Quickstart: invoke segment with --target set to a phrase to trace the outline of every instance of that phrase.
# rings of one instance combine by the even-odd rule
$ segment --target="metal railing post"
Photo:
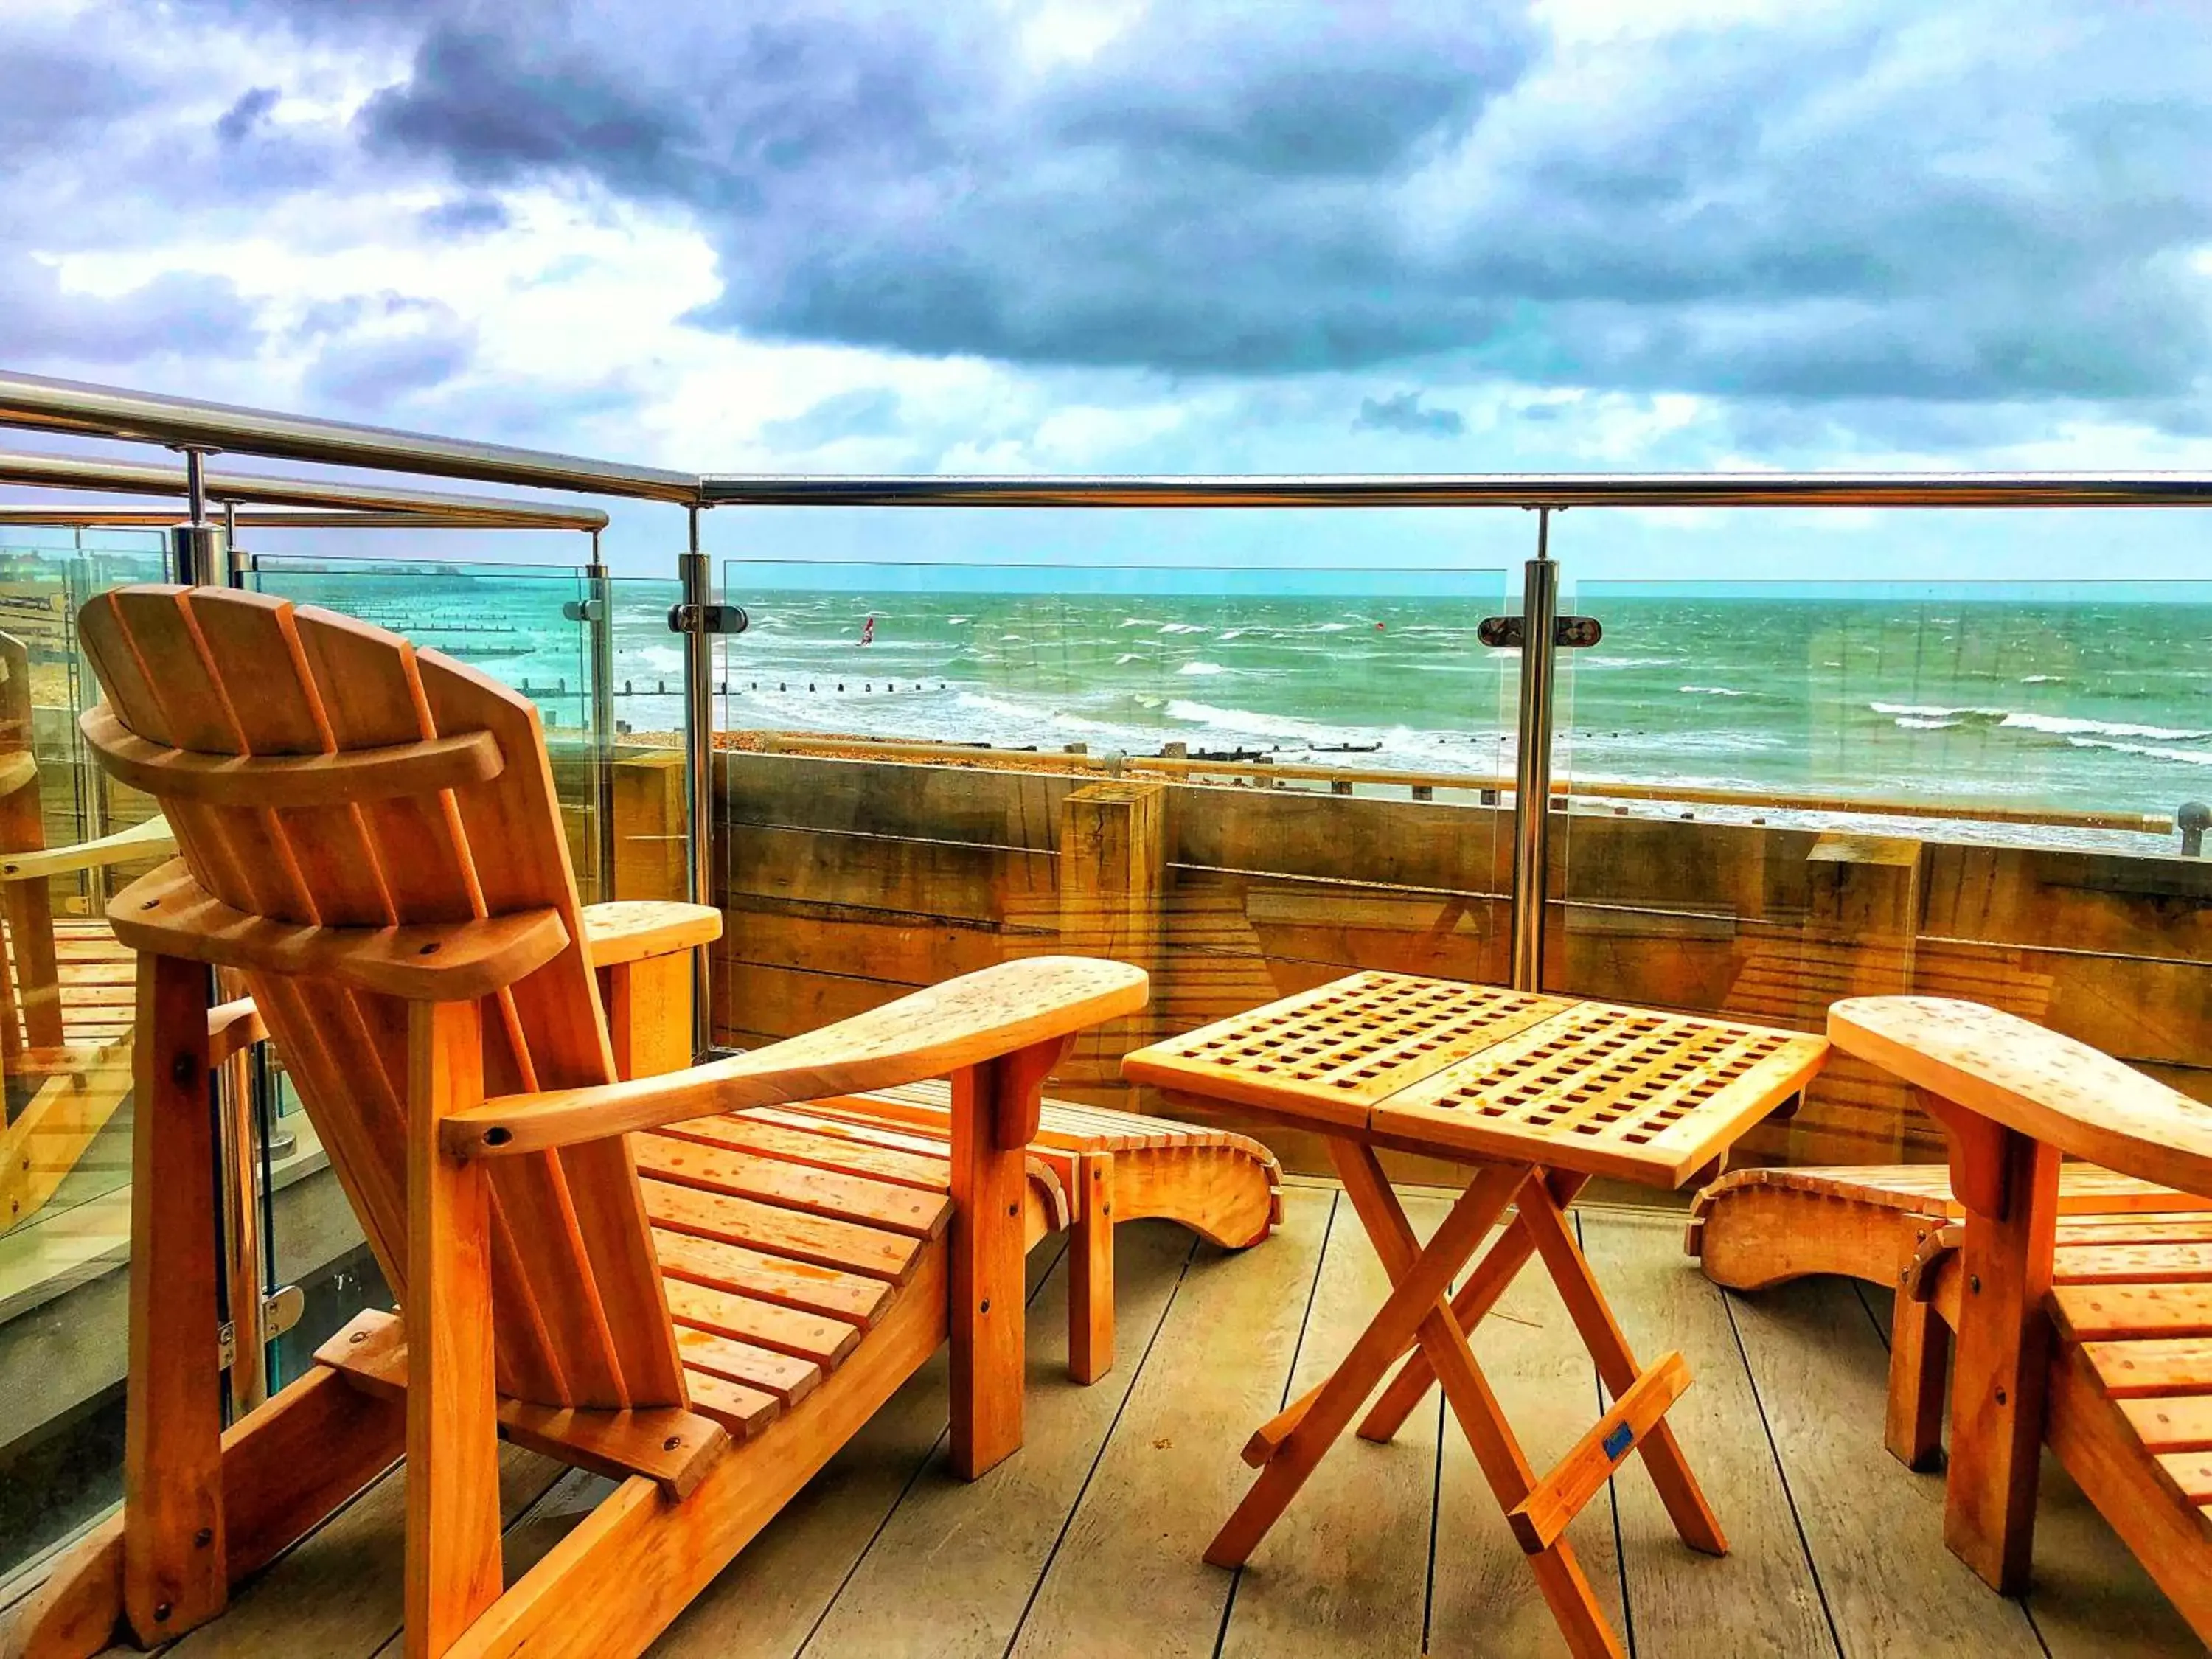
[[[185,456],[187,522],[173,526],[169,533],[170,572],[179,584],[189,586],[224,580],[223,531],[208,520],[205,457],[210,451],[207,445],[174,445]]]
[[[224,584],[234,588],[243,589],[248,586],[246,579],[252,569],[252,555],[240,548],[238,540],[238,502],[232,499],[223,501],[223,534],[225,548]]]
[[[688,550],[678,559],[682,599],[695,623],[684,635],[685,753],[689,839],[687,866],[687,896],[696,904],[712,902],[713,762],[714,758],[713,635],[703,623],[707,607],[714,603],[712,565],[702,548],[700,506],[688,508]],[[694,1052],[703,1055],[713,1048],[709,962],[703,945],[696,951],[694,981]]]
[[[590,531],[591,556],[585,571],[587,591],[586,617],[591,653],[592,736],[595,759],[599,897],[604,901],[618,897],[615,879],[614,791],[612,772],[616,731],[612,704],[613,687],[612,595],[610,571],[603,561],[599,531]]]
[[[1510,981],[1515,989],[1542,990],[1545,912],[1547,896],[1559,568],[1548,551],[1548,523],[1553,507],[1537,507],[1539,530],[1536,556],[1525,564],[1518,705],[1514,875],[1511,915]]]

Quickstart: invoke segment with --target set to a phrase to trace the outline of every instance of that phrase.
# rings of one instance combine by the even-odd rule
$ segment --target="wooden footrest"
[[[1665,1413],[1690,1382],[1689,1370],[1681,1353],[1668,1352],[1645,1371],[1507,1516],[1523,1550],[1534,1555],[1549,1547]]]

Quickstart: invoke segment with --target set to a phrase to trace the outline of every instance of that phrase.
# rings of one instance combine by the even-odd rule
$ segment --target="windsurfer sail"
[[[872,644],[875,628],[875,617],[871,614],[866,620],[859,641],[861,646]]]

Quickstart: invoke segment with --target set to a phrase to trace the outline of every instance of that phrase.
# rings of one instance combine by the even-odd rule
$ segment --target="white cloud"
[[[2206,203],[2193,167],[2212,100],[2186,94],[2206,48],[2173,33],[2140,41],[2087,5],[1812,15],[1778,0],[1546,0],[1480,40],[1413,10],[1196,14],[1132,0],[1071,0],[973,14],[766,5],[742,32],[719,16],[577,4],[580,34],[399,4],[313,11],[19,0],[0,20],[0,52],[66,62],[35,122],[0,125],[10,177],[0,229],[20,263],[0,299],[0,357],[11,366],[713,471],[1316,471],[2212,465],[2212,413],[2194,347],[2212,334],[2212,242],[2186,231]],[[1305,556],[1372,540],[1406,557],[1459,557],[1468,521],[1417,515],[1382,531],[1297,520],[1191,531],[1201,544]],[[1590,558],[1758,557],[1740,516],[1589,515],[1573,534]],[[1823,522],[1823,541],[1910,565],[1929,538],[1895,520]],[[2194,569],[2202,550],[2172,516],[2130,541],[2136,556]],[[1978,532],[1942,539],[1945,557],[1999,545]]]

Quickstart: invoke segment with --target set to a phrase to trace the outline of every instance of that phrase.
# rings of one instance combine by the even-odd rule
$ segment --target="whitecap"
[[[1200,660],[1194,660],[1183,664],[1176,672],[1181,676],[1207,677],[1219,675],[1228,672],[1222,665]]]
[[[2212,731],[2162,727],[2120,722],[2108,722],[2088,718],[2045,715],[2024,713],[2008,713],[2001,722],[2002,726],[2061,736],[2087,736],[2171,741],[2191,741],[2212,737]]]
[[[1959,720],[1967,716],[2002,720],[2007,717],[2008,711],[1971,707],[1950,707],[1890,703],[1874,701],[1867,705],[1870,712],[1893,716],[1903,716],[1929,720]]]
[[[2180,762],[2199,765],[2212,765],[2212,750],[2181,750],[2158,745],[2069,734],[2066,740],[2071,747],[2111,750],[2148,757]]]
[[[1678,687],[1678,691],[1682,694],[1729,697],[1739,697],[1749,695],[1743,691],[1729,688],[1714,686],[1684,685]]]
[[[1209,626],[1175,622],[1167,622],[1160,625],[1158,631],[1164,635],[1200,634],[1209,633],[1212,631]]]
[[[1063,711],[1038,707],[976,692],[961,692],[955,700],[957,707],[1014,721],[1026,728],[1042,720],[1054,726],[1070,730],[1102,732],[1118,732],[1118,726]]]
[[[1894,723],[1899,729],[1930,731],[1953,729],[1963,722],[1954,719],[1927,718],[1909,715],[1896,717]]]
[[[1118,667],[1141,659],[1142,653],[1125,653],[1116,657],[1115,665]]]
[[[1311,741],[1336,742],[1358,734],[1341,728],[1283,715],[1273,715],[1176,698],[1167,702],[1165,712],[1170,718],[1246,736],[1262,736]]]
[[[2067,677],[2052,674],[2031,674],[2022,678],[2020,683],[2025,684],[2051,684],[2063,682]]]

